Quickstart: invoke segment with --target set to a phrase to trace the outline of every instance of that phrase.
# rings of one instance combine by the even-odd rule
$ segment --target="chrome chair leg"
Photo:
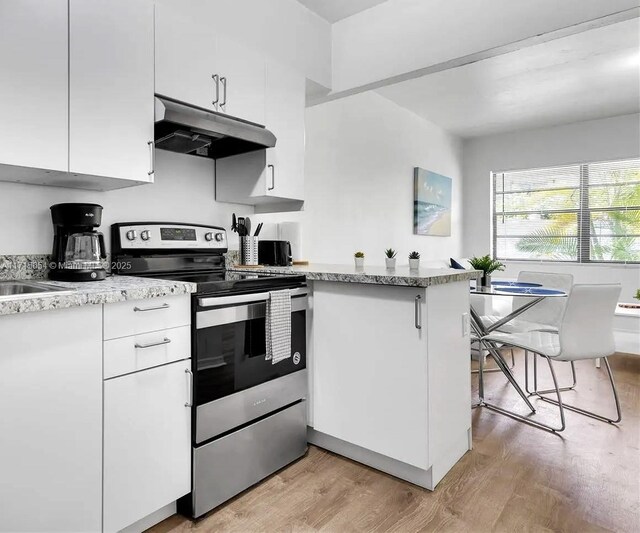
[[[562,404],[564,408],[607,423],[616,424],[622,420],[622,414],[617,390],[609,362],[607,357],[603,357],[602,359],[605,363],[613,393],[616,406],[617,416],[615,420],[597,414],[593,412],[582,409],[578,407],[566,404]],[[542,391],[535,393],[541,400],[556,405],[562,403],[560,397],[558,401],[540,395],[545,391]]]
[[[562,432],[566,426],[564,412],[564,406],[558,386],[557,378],[553,367],[551,361],[547,358],[552,378],[554,383],[557,400],[556,404],[559,409],[560,423],[559,427],[549,425],[511,411],[483,401],[483,406],[491,410],[527,424],[534,427],[555,433]],[[528,358],[528,353],[525,353],[525,358]],[[535,354],[534,355],[534,362],[535,360]]]
[[[528,367],[528,356],[529,352],[525,349],[525,390],[529,395],[546,394],[555,392],[555,389],[537,390],[537,366],[536,362],[537,358],[537,354],[533,353],[534,383],[533,390],[529,390]],[[574,390],[577,383],[577,378],[574,361],[570,361],[573,382],[571,386],[558,388],[562,392],[572,390]]]

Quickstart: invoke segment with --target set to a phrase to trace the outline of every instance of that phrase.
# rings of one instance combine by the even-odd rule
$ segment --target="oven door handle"
[[[198,301],[199,306],[204,307],[216,307],[228,305],[252,303],[253,302],[260,302],[269,300],[270,294],[269,292],[239,295],[216,297],[199,298]],[[308,296],[308,288],[297,288],[289,290],[292,297]]]

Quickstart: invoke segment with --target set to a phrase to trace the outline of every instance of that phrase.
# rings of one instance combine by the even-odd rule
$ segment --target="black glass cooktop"
[[[157,278],[188,282],[197,284],[197,295],[221,295],[240,294],[299,287],[305,285],[306,279],[304,275],[275,275],[239,272],[214,271],[216,272],[182,273],[158,274],[151,276]]]

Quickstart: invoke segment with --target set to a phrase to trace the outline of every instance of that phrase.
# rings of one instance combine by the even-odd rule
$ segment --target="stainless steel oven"
[[[215,437],[231,429],[306,396],[306,378],[300,377],[278,381],[284,377],[306,369],[306,320],[308,292],[305,286],[291,289],[291,357],[275,364],[266,359],[266,304],[270,292],[224,296],[200,297],[195,315],[194,376],[194,402],[196,410],[196,445]],[[293,385],[283,387],[282,382]],[[275,380],[279,383],[268,385]],[[303,388],[295,386],[299,382]]]

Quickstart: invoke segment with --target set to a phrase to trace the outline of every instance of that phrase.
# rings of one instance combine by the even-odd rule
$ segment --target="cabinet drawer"
[[[110,304],[104,305],[104,336],[105,340],[151,332],[190,324],[191,308],[191,300],[190,295],[178,295]]]
[[[180,327],[104,341],[104,379],[106,379],[184,359],[191,358],[191,329],[189,325]]]

